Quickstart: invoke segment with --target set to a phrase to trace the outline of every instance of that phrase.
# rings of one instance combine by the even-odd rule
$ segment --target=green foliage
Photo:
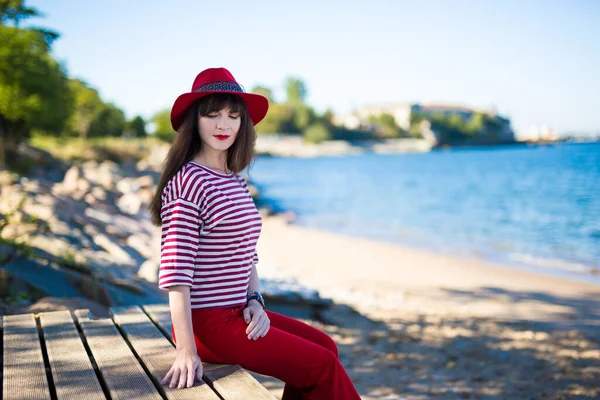
[[[411,133],[415,133],[420,132],[419,125],[420,121],[425,119],[431,121],[431,127],[440,134],[440,143],[459,143],[468,140],[485,141],[497,138],[503,126],[502,122],[499,118],[480,112],[474,112],[471,116],[466,116],[460,113],[453,113],[435,112],[430,114],[416,113],[411,113]]]
[[[74,108],[68,122],[70,132],[82,138],[87,137],[92,122],[97,119],[103,108],[103,103],[97,91],[89,86],[84,82],[78,79],[69,79],[69,88],[74,99]]]
[[[402,132],[401,128],[396,124],[394,116],[387,113],[383,113],[378,115],[373,115],[369,117],[369,122],[376,126],[376,131],[377,135],[381,138],[396,138],[401,136]]]
[[[282,133],[299,133],[300,131],[294,122],[295,110],[291,105],[272,103],[264,120],[258,125],[256,127],[257,134]]]
[[[251,93],[259,94],[265,97],[269,100],[269,104],[270,103],[274,102],[274,99],[272,91],[270,88],[263,86],[257,85],[251,89]]]
[[[91,123],[87,134],[91,137],[111,136],[112,137],[121,136],[125,128],[125,116],[122,110],[110,103],[104,105],[100,112]]]
[[[72,104],[71,97],[67,89],[67,78],[63,69],[49,54],[49,48],[44,38],[39,32],[32,30],[22,30],[14,27],[0,26],[0,41],[4,42],[0,49],[0,115],[8,124],[9,136],[11,125],[23,123],[26,133],[33,128],[39,128],[54,132],[58,132],[63,129],[65,120],[69,113]]]
[[[154,136],[163,141],[167,142],[171,142],[176,133],[172,128],[170,120],[170,109],[165,109],[154,114],[151,119],[155,126]]]
[[[71,163],[74,162],[92,160],[99,162],[109,159],[118,163],[128,159],[139,160],[149,155],[152,149],[158,145],[163,144],[154,137],[125,139],[121,137],[94,137],[86,139],[70,137],[58,137],[35,133],[29,141],[30,145],[48,152],[55,158],[61,160]]]
[[[292,77],[288,77],[285,84],[286,94],[286,103],[293,105],[299,105],[304,104],[307,91],[306,85],[302,80]]]
[[[320,143],[326,140],[332,140],[332,134],[330,130],[324,124],[320,123],[316,123],[309,126],[303,133],[303,138],[305,142],[310,143]]]
[[[129,121],[127,125],[129,129],[135,132],[135,136],[138,137],[146,137],[147,135],[146,128],[146,124],[143,118],[139,115],[135,116],[131,121]]]

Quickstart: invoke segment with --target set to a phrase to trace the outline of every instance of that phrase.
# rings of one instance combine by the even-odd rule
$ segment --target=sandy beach
[[[322,314],[320,320],[306,321],[332,334],[340,348],[340,358],[364,399],[483,398],[597,398],[600,394],[600,286],[532,273],[509,267],[493,265],[480,261],[447,256],[376,241],[339,235],[289,224],[282,217],[267,217],[258,245],[260,277],[267,278],[273,273],[294,278],[301,284],[318,290],[322,297],[331,298],[337,304]],[[281,394],[281,383],[274,380],[262,379],[277,394]]]

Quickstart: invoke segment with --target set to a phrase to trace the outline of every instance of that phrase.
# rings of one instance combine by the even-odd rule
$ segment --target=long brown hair
[[[227,166],[232,172],[239,173],[251,164],[255,156],[255,149],[256,135],[254,126],[249,116],[243,99],[236,95],[224,93],[217,93],[202,98],[193,104],[188,110],[184,119],[173,140],[171,147],[163,164],[163,170],[154,196],[149,208],[153,223],[159,227],[162,223],[160,213],[162,205],[162,192],[166,185],[176,174],[184,164],[192,160],[200,151],[202,144],[198,130],[198,118],[226,108],[235,113],[239,113],[241,118],[240,130],[232,146],[228,149],[227,158]]]

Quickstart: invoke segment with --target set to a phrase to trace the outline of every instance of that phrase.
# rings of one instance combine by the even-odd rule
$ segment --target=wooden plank
[[[146,313],[157,325],[165,334],[170,341],[173,342],[172,337],[172,318],[171,320],[169,305],[167,304],[153,304],[151,305],[144,305],[143,308]]]
[[[106,398],[95,372],[93,366],[77,330],[69,310],[41,313],[40,320],[57,396],[57,399],[97,400]]]
[[[250,398],[264,400],[271,400],[276,398],[251,375],[239,365],[214,364],[203,362],[205,378],[224,399],[231,400],[244,400]],[[168,334],[168,338],[172,341],[171,332],[172,322],[169,312],[169,308],[168,304],[160,304],[156,305],[148,305],[142,306],[150,317],[164,332]]]
[[[139,307],[113,307],[109,309],[115,322],[120,328],[138,356],[144,363],[156,383],[160,385],[160,382],[168,372],[174,362],[175,356],[174,346],[165,337]],[[166,385],[161,385],[168,399],[209,399],[218,400],[219,396],[204,382],[195,382],[194,387],[182,389],[171,389]]]
[[[7,400],[20,399],[30,399],[35,400],[40,399],[51,399],[37,326],[33,313],[32,314],[15,315],[3,316],[3,398]]]
[[[85,337],[98,367],[113,399],[161,400],[162,398],[125,341],[111,319],[90,319],[89,310],[75,310],[75,316],[84,333]]]

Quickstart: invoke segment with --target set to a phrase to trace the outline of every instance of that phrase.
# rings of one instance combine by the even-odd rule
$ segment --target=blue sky
[[[515,130],[519,131],[533,124],[545,124],[563,131],[599,132],[600,125],[600,1],[590,0],[502,0],[456,1],[446,0],[396,1],[374,0],[235,1],[135,0],[33,0],[25,2],[47,15],[30,23],[53,28],[62,34],[53,47],[54,55],[66,65],[69,75],[83,79],[98,90],[105,101],[111,101],[123,109],[129,117],[139,114],[149,118],[154,112],[170,107],[179,94],[189,90],[196,74],[204,68],[222,66],[227,67],[247,90],[258,83],[270,87],[282,99],[284,78],[291,76],[303,79],[308,87],[307,101],[320,112],[331,107],[335,112],[347,113],[357,106],[393,102],[452,102],[488,109],[494,105],[499,113],[511,118]]]

